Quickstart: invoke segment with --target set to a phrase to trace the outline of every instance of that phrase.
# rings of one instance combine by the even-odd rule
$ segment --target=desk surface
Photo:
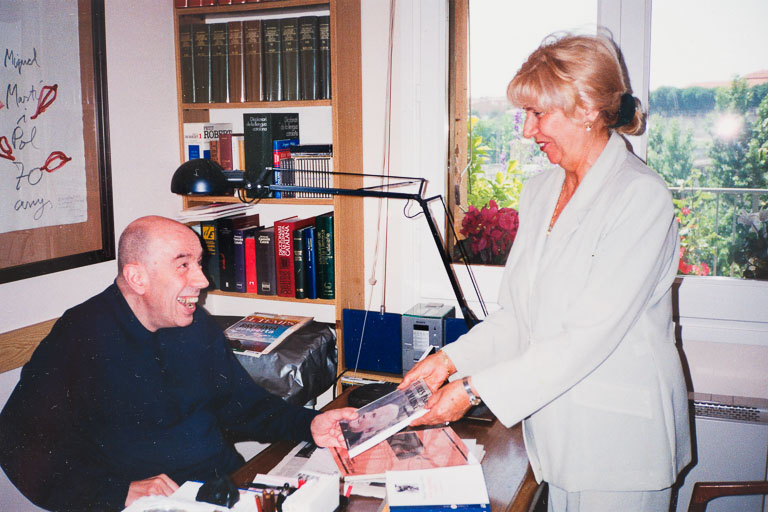
[[[527,512],[538,488],[529,465],[523,442],[521,424],[507,430],[497,419],[491,424],[476,421],[462,420],[451,424],[452,428],[463,438],[474,438],[485,447],[486,452],[482,464],[493,512]],[[283,441],[272,444],[245,464],[242,468],[233,474],[234,481],[240,485],[251,482],[257,473],[268,473],[297,443]],[[352,496],[348,510],[355,512],[376,512],[379,508],[382,501],[370,498]],[[343,407],[347,405],[348,390],[325,408]]]

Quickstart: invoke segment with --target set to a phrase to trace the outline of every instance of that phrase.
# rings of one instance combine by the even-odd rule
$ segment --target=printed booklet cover
[[[432,394],[425,382],[420,379],[404,389],[394,391],[358,409],[358,418],[351,421],[341,421],[340,425],[347,447],[350,459],[360,454],[408,426],[410,422],[426,413],[425,405]]]
[[[444,510],[457,511],[478,511],[491,512],[490,502],[482,468],[478,463],[468,465],[438,468],[423,470],[391,471],[386,472],[386,492],[390,512],[419,510],[423,511]]]
[[[241,319],[224,331],[225,336],[229,339],[232,348],[243,353],[255,355],[267,354],[276,348],[283,340],[313,319],[313,317],[258,313],[254,313]]]
[[[384,479],[387,470],[407,470],[454,466],[466,464],[477,461],[470,453],[467,447],[451,427],[438,427],[421,430],[410,430],[399,432],[354,458],[349,457],[346,449],[331,448],[331,454],[342,476],[346,481]]]

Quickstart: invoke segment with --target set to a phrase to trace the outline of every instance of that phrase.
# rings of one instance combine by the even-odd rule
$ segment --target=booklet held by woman
[[[374,446],[409,425],[411,421],[427,413],[426,404],[432,393],[424,381],[420,379],[404,389],[394,391],[358,409],[358,418],[351,421],[341,421],[340,424],[350,459]]]

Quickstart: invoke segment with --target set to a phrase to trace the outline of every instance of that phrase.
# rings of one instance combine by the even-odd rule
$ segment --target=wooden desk
[[[461,438],[474,438],[485,447],[486,452],[482,465],[490,498],[492,512],[527,512],[538,488],[529,465],[523,442],[521,425],[517,425],[510,429],[505,428],[497,419],[491,424],[474,421],[462,420],[451,425]],[[283,441],[272,444],[248,462],[231,476],[238,485],[243,485],[252,481],[256,473],[266,473],[282,460],[297,443]],[[375,512],[379,509],[381,501],[377,499],[352,496],[348,510],[355,512]],[[328,405],[325,409],[347,406],[348,390]]]

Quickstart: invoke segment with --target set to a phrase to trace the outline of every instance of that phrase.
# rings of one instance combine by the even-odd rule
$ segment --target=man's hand
[[[358,414],[356,408],[347,408],[333,409],[317,416],[311,421],[311,431],[314,442],[319,447],[345,447],[344,439],[339,424],[339,420],[352,420],[357,418]]]
[[[424,415],[411,422],[411,426],[440,424],[458,420],[464,416],[471,406],[466,392],[461,381],[458,380],[447,384],[433,393],[426,405],[428,412]]]
[[[402,382],[399,384],[398,389],[402,389],[414,382],[422,378],[434,394],[450,375],[456,372],[456,368],[445,353],[441,351],[435,354],[429,356],[415,365],[403,378]]]
[[[180,487],[176,483],[165,474],[162,474],[143,480],[131,482],[125,504],[126,507],[130,506],[135,500],[145,496],[156,495],[169,496]]]

